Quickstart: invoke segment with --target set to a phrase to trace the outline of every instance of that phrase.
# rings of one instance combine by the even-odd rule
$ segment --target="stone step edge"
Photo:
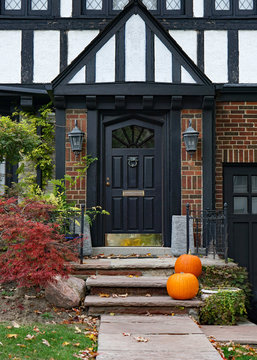
[[[114,306],[129,307],[135,307],[142,306],[151,307],[155,306],[164,307],[170,307],[197,308],[203,306],[203,301],[199,300],[195,298],[190,300],[177,300],[173,299],[168,296],[153,296],[149,297],[143,296],[137,296],[119,297],[115,298],[111,297],[102,297],[93,295],[89,295],[85,297],[84,306],[87,307],[91,306],[95,307],[100,306],[110,307]]]
[[[126,276],[102,276],[100,275],[95,277],[88,277],[86,281],[86,285],[90,287],[132,287],[132,288],[137,287],[143,288],[145,287],[150,288],[152,287],[157,288],[155,287],[161,288],[166,287],[166,284],[169,277],[149,276],[132,277]]]

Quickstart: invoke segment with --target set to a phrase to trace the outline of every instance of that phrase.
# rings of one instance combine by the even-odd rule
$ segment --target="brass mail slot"
[[[124,197],[128,197],[131,196],[131,197],[135,196],[135,197],[139,196],[143,197],[141,196],[145,196],[144,190],[123,190],[123,195]]]

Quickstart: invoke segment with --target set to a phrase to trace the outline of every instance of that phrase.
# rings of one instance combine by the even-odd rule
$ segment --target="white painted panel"
[[[145,23],[139,15],[132,15],[126,23],[125,32],[125,81],[145,81],[146,73],[146,44]]]
[[[155,35],[154,39],[155,57],[155,82],[172,82],[172,55],[168,48],[161,42],[159,38]]]
[[[21,83],[21,31],[0,31],[0,83]]]
[[[204,15],[204,0],[193,0],[193,16],[196,17],[203,17]]]
[[[256,64],[257,54],[257,31],[249,31],[243,30],[239,32],[239,83],[257,83],[257,68]]]
[[[1,162],[0,165],[0,195],[3,195],[5,192],[5,162]]]
[[[34,71],[33,82],[50,82],[59,74],[60,58],[60,35],[59,31],[34,31]]]
[[[72,17],[72,0],[60,0],[60,9],[61,17]]]
[[[181,67],[181,82],[184,83],[196,83],[196,82],[184,67]]]
[[[220,83],[226,83],[228,80],[228,50],[227,31],[220,30],[222,31],[204,31],[204,57],[205,73],[213,82]]]
[[[81,30],[83,31],[77,30],[73,30],[68,32],[68,64],[70,64],[84,49],[98,34],[100,32],[97,30]]]
[[[71,84],[81,84],[86,82],[86,66],[83,67],[83,68],[79,70],[69,82]]]
[[[96,82],[114,82],[115,80],[115,36],[112,36],[112,37],[96,54]]]
[[[170,30],[169,32],[170,34],[173,38],[180,46],[191,59],[196,63],[197,61],[197,31],[191,30]]]

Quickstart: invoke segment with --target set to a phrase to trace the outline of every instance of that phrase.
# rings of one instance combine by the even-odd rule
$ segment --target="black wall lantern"
[[[183,134],[183,139],[185,143],[186,149],[187,152],[192,156],[195,152],[197,148],[197,144],[198,140],[199,132],[195,130],[194,129],[192,126],[192,120],[189,120],[189,126]]]
[[[85,134],[78,128],[77,123],[77,119],[75,122],[75,126],[72,131],[68,133],[69,138],[71,146],[72,151],[74,152],[77,157],[82,150],[82,146],[83,140]]]

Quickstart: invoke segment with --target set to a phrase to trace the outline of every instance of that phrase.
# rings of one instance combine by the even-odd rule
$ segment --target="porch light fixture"
[[[72,131],[68,133],[69,138],[71,146],[72,151],[75,153],[75,156],[78,156],[82,150],[82,146],[83,140],[85,133],[80,130],[77,125],[77,119],[75,122],[75,126]]]
[[[183,139],[185,144],[186,150],[191,156],[194,154],[197,148],[197,144],[198,140],[199,132],[195,130],[194,129],[192,126],[192,120],[189,120],[189,126],[183,134]]]

